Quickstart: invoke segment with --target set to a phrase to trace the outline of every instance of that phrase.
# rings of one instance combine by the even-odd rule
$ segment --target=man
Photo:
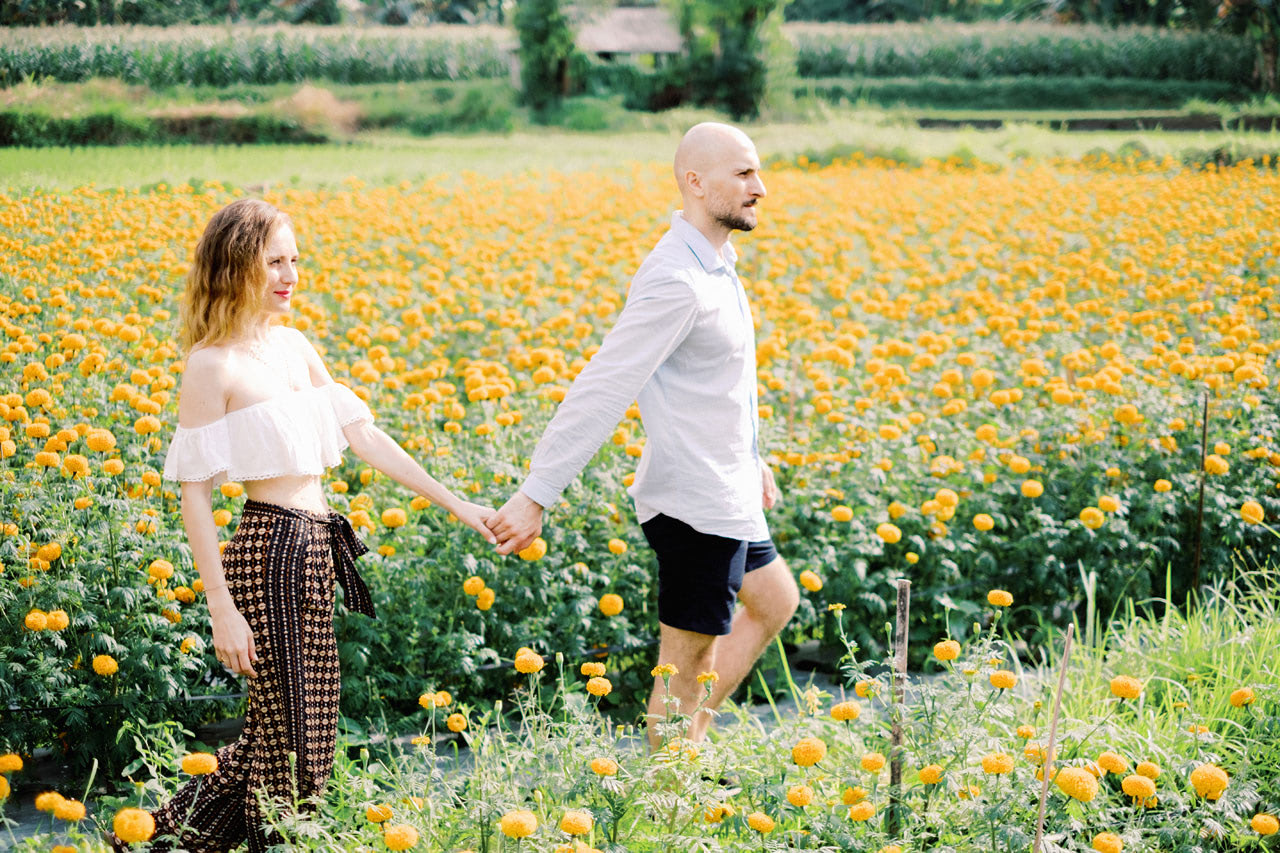
[[[715,670],[720,676],[703,708],[715,709],[745,677],[761,653],[792,616],[799,600],[794,578],[772,545],[763,512],[778,498],[773,476],[759,454],[754,327],[746,295],[734,269],[736,254],[728,239],[733,230],[750,231],[757,225],[756,204],[766,193],[754,144],[741,130],[719,123],[702,123],[689,130],[678,146],[673,167],[684,207],[635,275],[620,318],[584,370],[578,375],[534,452],[529,478],[489,523],[504,555],[524,548],[540,533],[543,509],[553,504],[611,434],[633,399],[639,406],[647,438],[631,492],[646,537],[658,556],[659,569],[660,662],[676,665],[669,689],[684,714],[691,714],[706,693],[697,676]],[[657,678],[648,705],[650,747],[662,742],[653,725],[667,717],[663,683]],[[696,713],[686,736],[701,741],[710,723],[709,713]]]

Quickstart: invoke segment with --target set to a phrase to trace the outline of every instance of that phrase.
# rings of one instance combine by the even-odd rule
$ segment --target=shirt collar
[[[690,248],[705,271],[709,273],[725,267],[732,274],[738,255],[731,242],[725,241],[722,254],[714,249],[705,235],[685,219],[681,210],[675,210],[672,215],[672,229]]]

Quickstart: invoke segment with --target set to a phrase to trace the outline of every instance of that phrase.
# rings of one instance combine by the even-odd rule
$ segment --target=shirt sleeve
[[[615,428],[650,377],[690,333],[698,312],[696,295],[689,283],[672,278],[643,284],[636,282],[618,320],[586,367],[580,372],[539,441],[532,458],[529,475],[520,491],[545,508],[555,503],[567,486],[575,479]]]

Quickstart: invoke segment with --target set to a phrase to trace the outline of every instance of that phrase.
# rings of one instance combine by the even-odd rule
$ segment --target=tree
[[[575,50],[574,34],[558,0],[518,0],[513,22],[519,35],[522,91],[522,102],[531,107],[536,120],[545,119],[557,108],[569,90],[569,69]]]
[[[772,47],[768,42],[766,25],[779,19],[787,0],[677,0],[675,14],[685,43],[684,72],[691,99],[700,104],[723,107],[736,119],[757,117],[768,86],[770,69],[769,56]]]

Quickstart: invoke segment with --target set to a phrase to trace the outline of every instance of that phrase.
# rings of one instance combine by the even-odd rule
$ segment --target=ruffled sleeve
[[[163,475],[165,479],[182,482],[203,482],[229,470],[231,466],[231,447],[229,430],[225,418],[200,428],[177,428],[166,455]]]
[[[356,422],[372,423],[374,418],[368,407],[350,388],[335,382],[325,386],[328,395],[340,428]]]

